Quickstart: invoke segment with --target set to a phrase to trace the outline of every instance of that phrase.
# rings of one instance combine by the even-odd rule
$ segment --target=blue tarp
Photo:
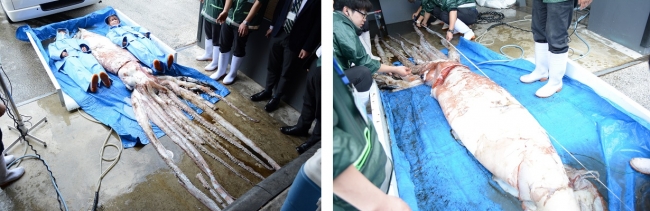
[[[528,73],[534,69],[534,65],[526,60],[515,60],[508,62],[486,62],[493,60],[505,60],[508,59],[478,44],[461,39],[457,48],[475,63],[485,62],[478,65],[487,76],[510,92],[517,100],[521,102],[558,143],[551,141],[564,163],[578,169],[583,169],[568,152],[572,154],[590,170],[597,170],[600,174],[600,179],[612,192],[608,191],[604,186],[592,181],[608,203],[609,210],[650,210],[648,202],[650,195],[650,176],[638,173],[630,167],[629,160],[634,157],[650,157],[650,131],[648,122],[641,121],[599,96],[589,87],[567,77],[563,78],[564,86],[562,91],[548,98],[537,98],[534,94],[544,83],[523,84],[519,80],[520,76]],[[436,100],[430,96],[430,87],[422,85],[407,90],[396,92],[383,91],[381,97],[388,117],[396,175],[401,198],[405,200],[414,210],[521,210],[521,203],[514,197],[506,193],[491,179],[492,175],[459,143],[450,136],[450,128]],[[463,58],[462,62],[478,74],[482,74]]]
[[[131,93],[116,75],[109,73],[113,83],[110,88],[101,87],[96,93],[89,93],[84,89],[79,87],[66,75],[56,70],[54,62],[50,60],[48,52],[42,42],[55,37],[57,28],[67,28],[72,35],[78,32],[78,28],[84,28],[88,30],[101,35],[105,35],[108,31],[108,27],[104,21],[107,16],[115,13],[114,8],[108,7],[82,17],[60,22],[50,24],[36,28],[32,28],[26,25],[18,28],[16,32],[16,38],[23,41],[29,41],[25,33],[29,33],[35,41],[39,49],[45,60],[49,65],[62,90],[77,102],[82,109],[99,121],[113,128],[121,137],[124,148],[129,148],[139,144],[148,144],[149,141],[144,132],[135,119],[130,99]],[[178,64],[174,64],[171,71],[164,72],[165,75],[176,76],[188,76],[209,84],[216,88],[216,93],[222,96],[227,96],[230,92],[223,85],[192,68],[184,66]],[[219,99],[203,94],[203,97],[214,103]],[[159,138],[165,134],[156,127],[154,127],[154,131]]]

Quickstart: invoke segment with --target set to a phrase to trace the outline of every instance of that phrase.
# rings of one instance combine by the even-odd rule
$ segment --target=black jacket
[[[302,49],[310,53],[314,53],[321,40],[321,0],[302,0],[307,1],[305,5],[296,18],[291,32],[289,36],[290,41],[289,46],[290,50],[298,54]],[[276,6],[271,24],[273,26],[273,30],[271,34],[272,37],[276,37],[282,29],[293,0],[279,0]]]

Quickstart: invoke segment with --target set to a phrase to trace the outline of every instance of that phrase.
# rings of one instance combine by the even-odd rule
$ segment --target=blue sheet
[[[89,93],[85,90],[79,87],[66,75],[58,71],[52,71],[55,77],[59,83],[63,91],[76,101],[83,110],[102,123],[111,127],[118,133],[121,138],[124,148],[129,148],[139,144],[147,144],[150,143],[143,130],[137,122],[134,117],[130,99],[131,93],[116,75],[109,73],[110,78],[114,81],[110,88],[101,87],[96,93]],[[95,33],[103,35],[107,33],[108,27],[103,20],[108,16],[115,13],[114,8],[108,7],[101,10],[96,11],[85,16],[65,21],[50,24],[36,28],[32,28],[27,25],[19,27],[16,32],[16,38],[22,41],[29,41],[25,33],[29,33],[35,40],[41,53],[52,70],[55,70],[54,62],[50,60],[47,50],[41,42],[55,37],[57,28],[67,28],[71,35],[75,34],[79,28],[84,28]],[[188,76],[209,84],[216,88],[215,93],[225,97],[231,92],[223,85],[192,68],[184,66],[178,64],[174,64],[171,71],[165,72],[165,75],[177,76]],[[163,132],[154,126],[154,131],[157,137],[164,136]],[[210,97],[204,94],[202,96],[214,103],[218,102],[218,98]],[[194,108],[200,113],[200,109]]]
[[[650,157],[650,131],[647,122],[641,121],[594,93],[592,89],[567,77],[563,78],[564,86],[562,91],[549,98],[538,98],[533,94],[545,83],[522,84],[518,78],[534,69],[534,65],[526,60],[515,60],[508,62],[485,62],[493,60],[505,60],[508,59],[478,44],[461,39],[457,48],[481,68],[486,75],[510,92],[515,98],[521,102],[557,142],[551,141],[564,163],[579,169],[583,168],[568,154],[567,150],[590,170],[597,170],[600,174],[600,179],[611,189],[613,194],[600,184],[596,184],[608,205],[609,210],[650,210],[650,206],[647,201],[650,196],[650,176],[638,173],[629,166],[629,160],[634,157]],[[381,95],[389,124],[395,168],[400,195],[414,210],[521,210],[520,201],[506,193],[491,179],[492,175],[461,145],[450,136],[450,128],[436,100],[430,96],[430,87],[423,85],[417,87],[397,92],[382,91]],[[463,58],[461,62],[478,74],[482,74]]]

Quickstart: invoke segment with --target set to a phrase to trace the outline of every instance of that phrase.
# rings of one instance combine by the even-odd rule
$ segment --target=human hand
[[[446,37],[447,41],[451,41],[453,38],[453,32],[450,30],[448,30],[446,34]]]
[[[63,51],[60,56],[62,58],[64,58],[68,56],[68,55],[67,51]]]
[[[248,29],[247,25],[242,23],[243,24],[240,24],[238,31],[239,32],[239,36],[242,37],[246,36],[248,33]]]
[[[590,3],[593,1],[591,0],[578,0],[578,5],[580,5],[580,9],[583,9],[590,5]]]
[[[416,19],[419,14],[417,13],[419,12],[416,12],[412,14],[412,19]]]
[[[219,14],[219,15],[215,21],[220,24],[223,24],[225,22],[228,15],[227,11],[223,11],[223,12]]]
[[[150,38],[150,32],[146,32],[148,33],[145,33],[145,37]]]
[[[431,16],[431,14],[427,12],[426,12],[422,21],[422,25],[423,27],[427,27],[427,25],[428,21]]]
[[[425,17],[421,16],[417,19],[416,24],[417,27],[422,27],[422,25],[423,27],[422,22],[424,18]]]
[[[86,52],[89,50],[85,47],[87,46],[82,46],[81,48],[82,52]]]
[[[311,54],[308,52],[303,49],[301,49],[301,50],[298,57],[301,59],[304,59],[306,58]]]
[[[397,66],[395,70],[391,73],[398,74],[400,76],[406,76],[410,74],[411,74],[411,70],[408,67],[404,66]]]
[[[272,30],[270,27],[267,31],[265,36],[268,38],[270,38],[271,32],[272,34]]]

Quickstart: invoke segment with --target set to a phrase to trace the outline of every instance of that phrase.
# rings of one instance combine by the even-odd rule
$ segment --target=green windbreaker
[[[380,62],[370,58],[358,37],[361,33],[361,29],[354,25],[350,19],[343,15],[341,11],[335,11],[333,14],[333,38],[334,58],[341,63],[340,64],[345,71],[350,68],[352,63],[358,66],[362,65],[369,68],[372,74],[378,71],[380,67]]]
[[[353,96],[346,85],[342,81],[334,69],[333,71],[333,94],[334,98],[333,103],[334,108],[333,113],[333,175],[335,179],[346,169],[352,165],[356,167],[365,177],[377,187],[381,187],[383,182],[391,175],[386,175],[386,167],[388,160],[384,150],[382,146],[378,140],[378,136],[371,122],[366,123],[355,105]],[[355,208],[337,196],[333,196],[334,210],[355,210]]]
[[[442,11],[446,11],[448,12],[453,10],[457,10],[458,6],[465,4],[472,3],[476,3],[476,1],[474,0],[433,0],[435,5],[440,7]]]

